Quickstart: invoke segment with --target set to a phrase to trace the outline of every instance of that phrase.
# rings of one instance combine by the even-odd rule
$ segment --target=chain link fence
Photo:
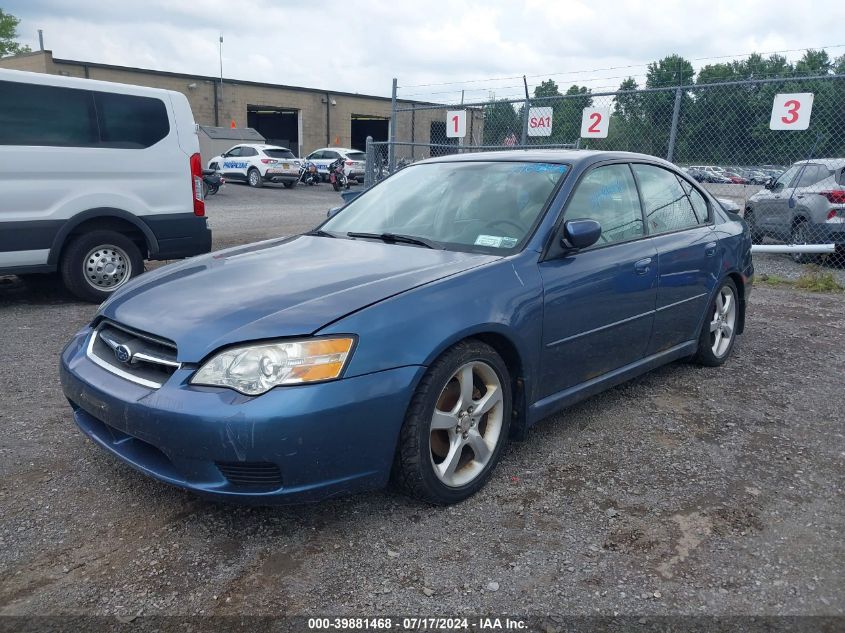
[[[538,98],[494,100],[461,104],[394,104],[390,142],[368,143],[366,185],[371,186],[393,172],[419,160],[440,155],[491,150],[531,148],[566,148],[629,151],[659,156],[675,163],[715,196],[744,216],[751,227],[757,251],[787,252],[799,263],[815,261],[845,242],[845,74],[753,80],[598,93],[582,88],[569,94]]]

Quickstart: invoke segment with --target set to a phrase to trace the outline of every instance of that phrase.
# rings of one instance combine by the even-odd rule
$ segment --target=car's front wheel
[[[757,223],[755,214],[753,210],[747,207],[743,217],[749,228],[752,244],[762,244],[764,236]]]
[[[723,281],[721,286],[711,302],[706,315],[700,335],[698,349],[695,359],[699,364],[707,366],[718,366],[723,364],[729,356],[736,341],[739,312],[738,293],[736,285],[732,279],[728,278]]]
[[[475,493],[485,484],[498,460],[508,434],[511,416],[511,384],[507,367],[495,350],[481,341],[469,340],[455,345],[434,362],[424,376],[412,399],[402,428],[392,477],[408,494],[434,504],[442,505],[460,502]]]

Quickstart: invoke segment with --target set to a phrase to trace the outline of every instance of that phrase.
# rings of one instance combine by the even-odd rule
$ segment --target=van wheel
[[[434,504],[442,505],[456,503],[467,498],[484,486],[497,462],[508,436],[511,413],[511,383],[507,368],[499,355],[488,345],[479,341],[469,340],[455,345],[434,362],[423,377],[410,403],[401,431],[393,471],[393,480],[410,495]]]
[[[261,176],[257,168],[251,168],[248,173],[248,182],[251,187],[257,188],[262,186],[263,184]]]
[[[143,270],[143,258],[139,247],[125,235],[112,231],[102,230],[83,234],[73,239],[63,250],[59,266],[64,284],[71,293],[86,301],[100,303],[110,296],[113,292]]]

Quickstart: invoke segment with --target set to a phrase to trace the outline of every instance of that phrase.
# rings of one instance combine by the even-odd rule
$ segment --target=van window
[[[94,146],[98,144],[98,133],[93,101],[90,91],[5,81],[0,81],[0,145],[57,146]]]
[[[112,93],[95,92],[95,101],[100,129],[101,146],[138,149],[150,147],[167,136],[169,132],[169,122],[165,105],[160,99],[154,98]]]
[[[136,149],[149,147],[167,136],[170,127],[166,108],[161,99],[17,82],[0,81],[0,145],[131,148]]]

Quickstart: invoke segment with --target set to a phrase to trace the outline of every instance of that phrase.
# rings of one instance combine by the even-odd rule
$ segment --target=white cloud
[[[463,86],[468,100],[484,99],[491,90],[501,97],[521,94],[521,75],[526,74],[534,85],[550,74],[563,86],[578,82],[600,90],[617,86],[625,75],[643,76],[644,64],[675,52],[693,59],[755,51],[767,51],[836,44],[819,25],[845,23],[845,5],[826,0],[803,6],[784,0],[712,0],[705,4],[663,0],[632,0],[624,2],[529,0],[520,3],[501,0],[450,2],[442,0],[410,3],[382,0],[359,0],[352,6],[323,3],[236,1],[118,3],[104,0],[70,3],[59,0],[19,0],[6,3],[5,10],[21,18],[22,41],[37,48],[36,29],[44,29],[45,41],[56,57],[213,76],[218,73],[218,34],[224,33],[223,63],[225,77],[371,94],[389,95],[392,76],[403,86],[505,77],[500,81],[402,89],[399,96],[426,93],[432,98],[457,99]],[[845,53],[845,46],[830,50],[835,55]],[[635,66],[581,73],[575,71]]]

